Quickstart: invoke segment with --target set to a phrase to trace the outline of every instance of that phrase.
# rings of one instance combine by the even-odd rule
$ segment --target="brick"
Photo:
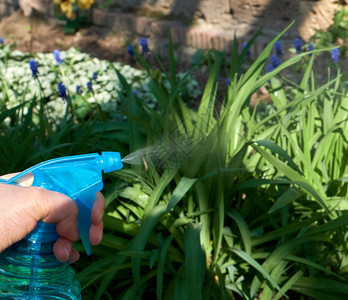
[[[216,50],[218,50],[218,37],[214,34],[211,39],[212,43],[212,48]]]
[[[218,46],[217,50],[220,51],[225,51],[225,49],[224,36],[222,34],[218,34],[217,37],[218,42]]]
[[[113,28],[115,24],[116,24],[118,20],[119,14],[111,12],[107,12],[109,13],[104,13],[104,21],[103,21],[106,27],[111,28]]]
[[[172,27],[179,25],[178,22],[168,21],[155,21],[151,22],[150,26],[152,34],[153,34],[158,37],[168,38],[171,31]]]
[[[198,48],[203,48],[201,47],[202,43],[201,40],[201,36],[202,32],[198,29],[195,29],[193,35],[194,35],[193,40],[193,47]]]
[[[142,35],[149,36],[151,33],[151,23],[153,20],[148,18],[142,17],[135,17],[134,22],[134,29],[137,34]]]
[[[93,11],[92,18],[93,22],[95,25],[104,26],[106,25],[106,13],[103,11],[98,9],[94,9]]]
[[[226,52],[231,53],[232,51],[234,40],[234,36],[232,35],[228,35],[224,37],[225,49]]]
[[[114,24],[113,29],[118,30],[120,30],[128,32],[134,32],[134,28],[135,18],[133,14],[125,13],[121,13],[117,14],[114,15],[116,15],[114,18]]]
[[[194,33],[192,29],[190,30],[183,31],[186,33],[185,41],[184,43],[189,46],[193,46],[193,35]]]
[[[206,49],[210,49],[211,47],[211,42],[207,34],[205,33],[207,32],[202,31],[201,35],[202,47],[202,48]]]
[[[178,27],[178,43],[181,44],[185,44],[186,42],[188,29],[184,27]]]
[[[207,49],[212,49],[216,46],[214,46],[214,41],[213,39],[214,35],[209,31],[208,30],[205,34],[207,39],[208,45]]]
[[[203,48],[201,49],[205,48],[203,46],[203,35],[201,30],[197,30],[196,33],[196,46],[194,47],[199,48]]]
[[[184,44],[186,41],[187,28],[184,27],[179,25],[180,26],[173,26],[171,30],[172,35],[173,43],[180,44]]]
[[[179,42],[179,34],[178,27],[175,26],[171,28],[171,30],[172,40],[174,44],[178,44]]]

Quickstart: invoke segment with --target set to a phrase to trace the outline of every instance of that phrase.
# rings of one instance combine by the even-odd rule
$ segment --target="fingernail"
[[[99,243],[98,244],[102,241],[103,235],[103,228],[99,233]]]
[[[104,213],[102,212],[99,217],[99,224],[103,219],[103,217]]]
[[[80,258],[80,254],[76,251],[72,251],[72,252],[69,258],[69,262],[70,264],[74,263]]]
[[[69,258],[69,252],[67,248],[68,247],[64,247],[64,249],[66,256],[65,260],[66,262]]]

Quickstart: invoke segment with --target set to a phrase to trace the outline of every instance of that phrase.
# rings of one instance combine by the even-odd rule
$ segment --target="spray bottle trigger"
[[[96,192],[101,190],[101,187],[97,184],[79,193],[79,194],[75,200],[78,206],[78,228],[80,237],[87,254],[90,255],[91,253],[91,246],[89,238],[89,233],[91,225],[91,215]]]

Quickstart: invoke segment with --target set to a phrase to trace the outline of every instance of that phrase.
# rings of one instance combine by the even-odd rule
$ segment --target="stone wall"
[[[245,42],[261,27],[263,27],[262,34],[253,45],[251,50],[255,55],[259,54],[267,43],[295,19],[295,24],[282,39],[284,44],[291,44],[294,38],[300,37],[307,42],[316,29],[325,29],[330,26],[334,14],[339,8],[337,1],[329,0],[310,1],[306,0],[158,0],[114,0],[111,6],[105,7],[105,0],[95,0],[95,5],[90,11],[91,23],[105,29],[110,34],[118,34],[124,36],[124,39],[133,43],[141,37],[147,37],[151,48],[156,50],[159,54],[167,53],[168,37],[170,33],[174,43],[186,51],[192,49],[192,53],[196,48],[210,49],[214,48],[220,51],[230,52],[235,34],[238,39],[240,47]],[[20,7],[28,16],[33,9],[45,14],[48,18],[53,18],[53,0],[0,0],[0,17],[8,15]]]
[[[0,18],[7,16],[11,14],[16,10],[19,8],[18,0],[0,0]]]
[[[230,13],[232,9],[232,0],[126,0],[128,1],[120,0],[113,1],[114,8],[127,9],[131,8],[135,9],[144,8],[154,11],[160,12],[166,15],[171,15],[180,16],[184,18],[198,17],[197,18],[203,17],[208,22],[217,23],[221,22],[221,18],[224,17],[226,21],[231,20],[232,18]],[[97,0],[96,2],[102,4],[104,0]]]

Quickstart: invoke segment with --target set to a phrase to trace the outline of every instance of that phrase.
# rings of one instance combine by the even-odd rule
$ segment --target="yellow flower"
[[[62,12],[63,13],[65,14],[67,18],[71,19],[73,16],[73,3],[75,3],[75,0],[65,0],[61,1],[60,2],[60,8]]]
[[[77,4],[80,9],[89,9],[94,2],[94,0],[77,0]]]

